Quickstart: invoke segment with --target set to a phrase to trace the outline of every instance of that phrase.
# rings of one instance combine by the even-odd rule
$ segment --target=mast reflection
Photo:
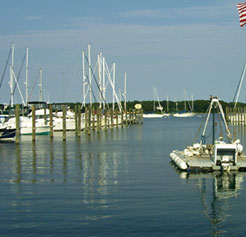
[[[224,172],[200,173],[196,173],[180,172],[174,165],[173,167],[180,176],[180,178],[184,180],[188,183],[194,184],[194,179],[196,182],[196,186],[200,194],[201,201],[203,209],[203,215],[208,219],[211,226],[211,234],[214,236],[223,236],[225,232],[225,223],[230,214],[232,210],[232,205],[230,204],[230,200],[236,198],[240,193],[241,188],[243,181],[244,176],[246,176],[246,172]]]

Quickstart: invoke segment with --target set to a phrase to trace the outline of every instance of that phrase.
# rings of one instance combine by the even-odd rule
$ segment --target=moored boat
[[[16,133],[16,129],[14,128],[8,127],[3,124],[1,124],[0,129],[0,140],[1,142],[6,141],[14,141],[15,139]]]

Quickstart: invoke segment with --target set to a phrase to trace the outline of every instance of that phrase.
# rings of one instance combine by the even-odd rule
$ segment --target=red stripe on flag
[[[243,27],[246,23],[246,3],[238,3],[237,6],[239,16],[240,20],[239,18],[240,22],[240,26]]]

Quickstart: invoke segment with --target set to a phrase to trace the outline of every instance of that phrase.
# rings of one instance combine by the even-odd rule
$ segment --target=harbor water
[[[66,142],[62,141],[62,133],[55,133],[54,139],[50,140],[49,136],[37,136],[34,144],[29,136],[22,136],[20,144],[10,143],[0,143],[0,236],[183,236],[244,236],[246,229],[245,223],[246,209],[245,172],[211,173],[193,173],[179,172],[171,162],[169,155],[173,149],[183,149],[187,146],[192,144],[203,117],[183,118],[171,118],[145,119],[144,124],[106,130],[99,133],[93,131],[89,137],[83,132],[78,139],[73,132],[68,132]],[[244,143],[244,128],[235,129]]]

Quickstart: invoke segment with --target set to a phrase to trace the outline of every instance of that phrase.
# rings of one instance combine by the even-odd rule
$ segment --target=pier
[[[87,133],[85,134],[90,135],[93,131],[98,132],[105,131],[109,129],[116,129],[120,127],[126,127],[134,125],[143,124],[143,109],[131,109],[123,111],[116,109],[109,108],[104,110],[98,106],[87,106],[83,108],[80,103],[75,103],[77,104],[73,104],[73,109],[68,110],[68,106],[65,104],[60,105],[61,111],[57,111],[55,105],[51,104],[47,104],[47,108],[39,109],[35,108],[35,105],[32,105],[32,113],[31,114],[32,124],[30,140],[35,141],[37,134],[37,119],[43,120],[45,124],[49,126],[49,130],[48,134],[51,140],[55,136],[56,132],[62,132],[62,140],[66,142],[66,135],[68,131],[73,131],[76,137],[80,137],[82,132]],[[20,142],[21,130],[20,120],[22,113],[20,103],[15,106],[15,119],[16,135],[15,142],[18,143]]]
[[[246,107],[242,107],[232,108],[227,107],[226,110],[226,118],[229,123],[235,125],[240,125],[245,126],[246,124]]]

